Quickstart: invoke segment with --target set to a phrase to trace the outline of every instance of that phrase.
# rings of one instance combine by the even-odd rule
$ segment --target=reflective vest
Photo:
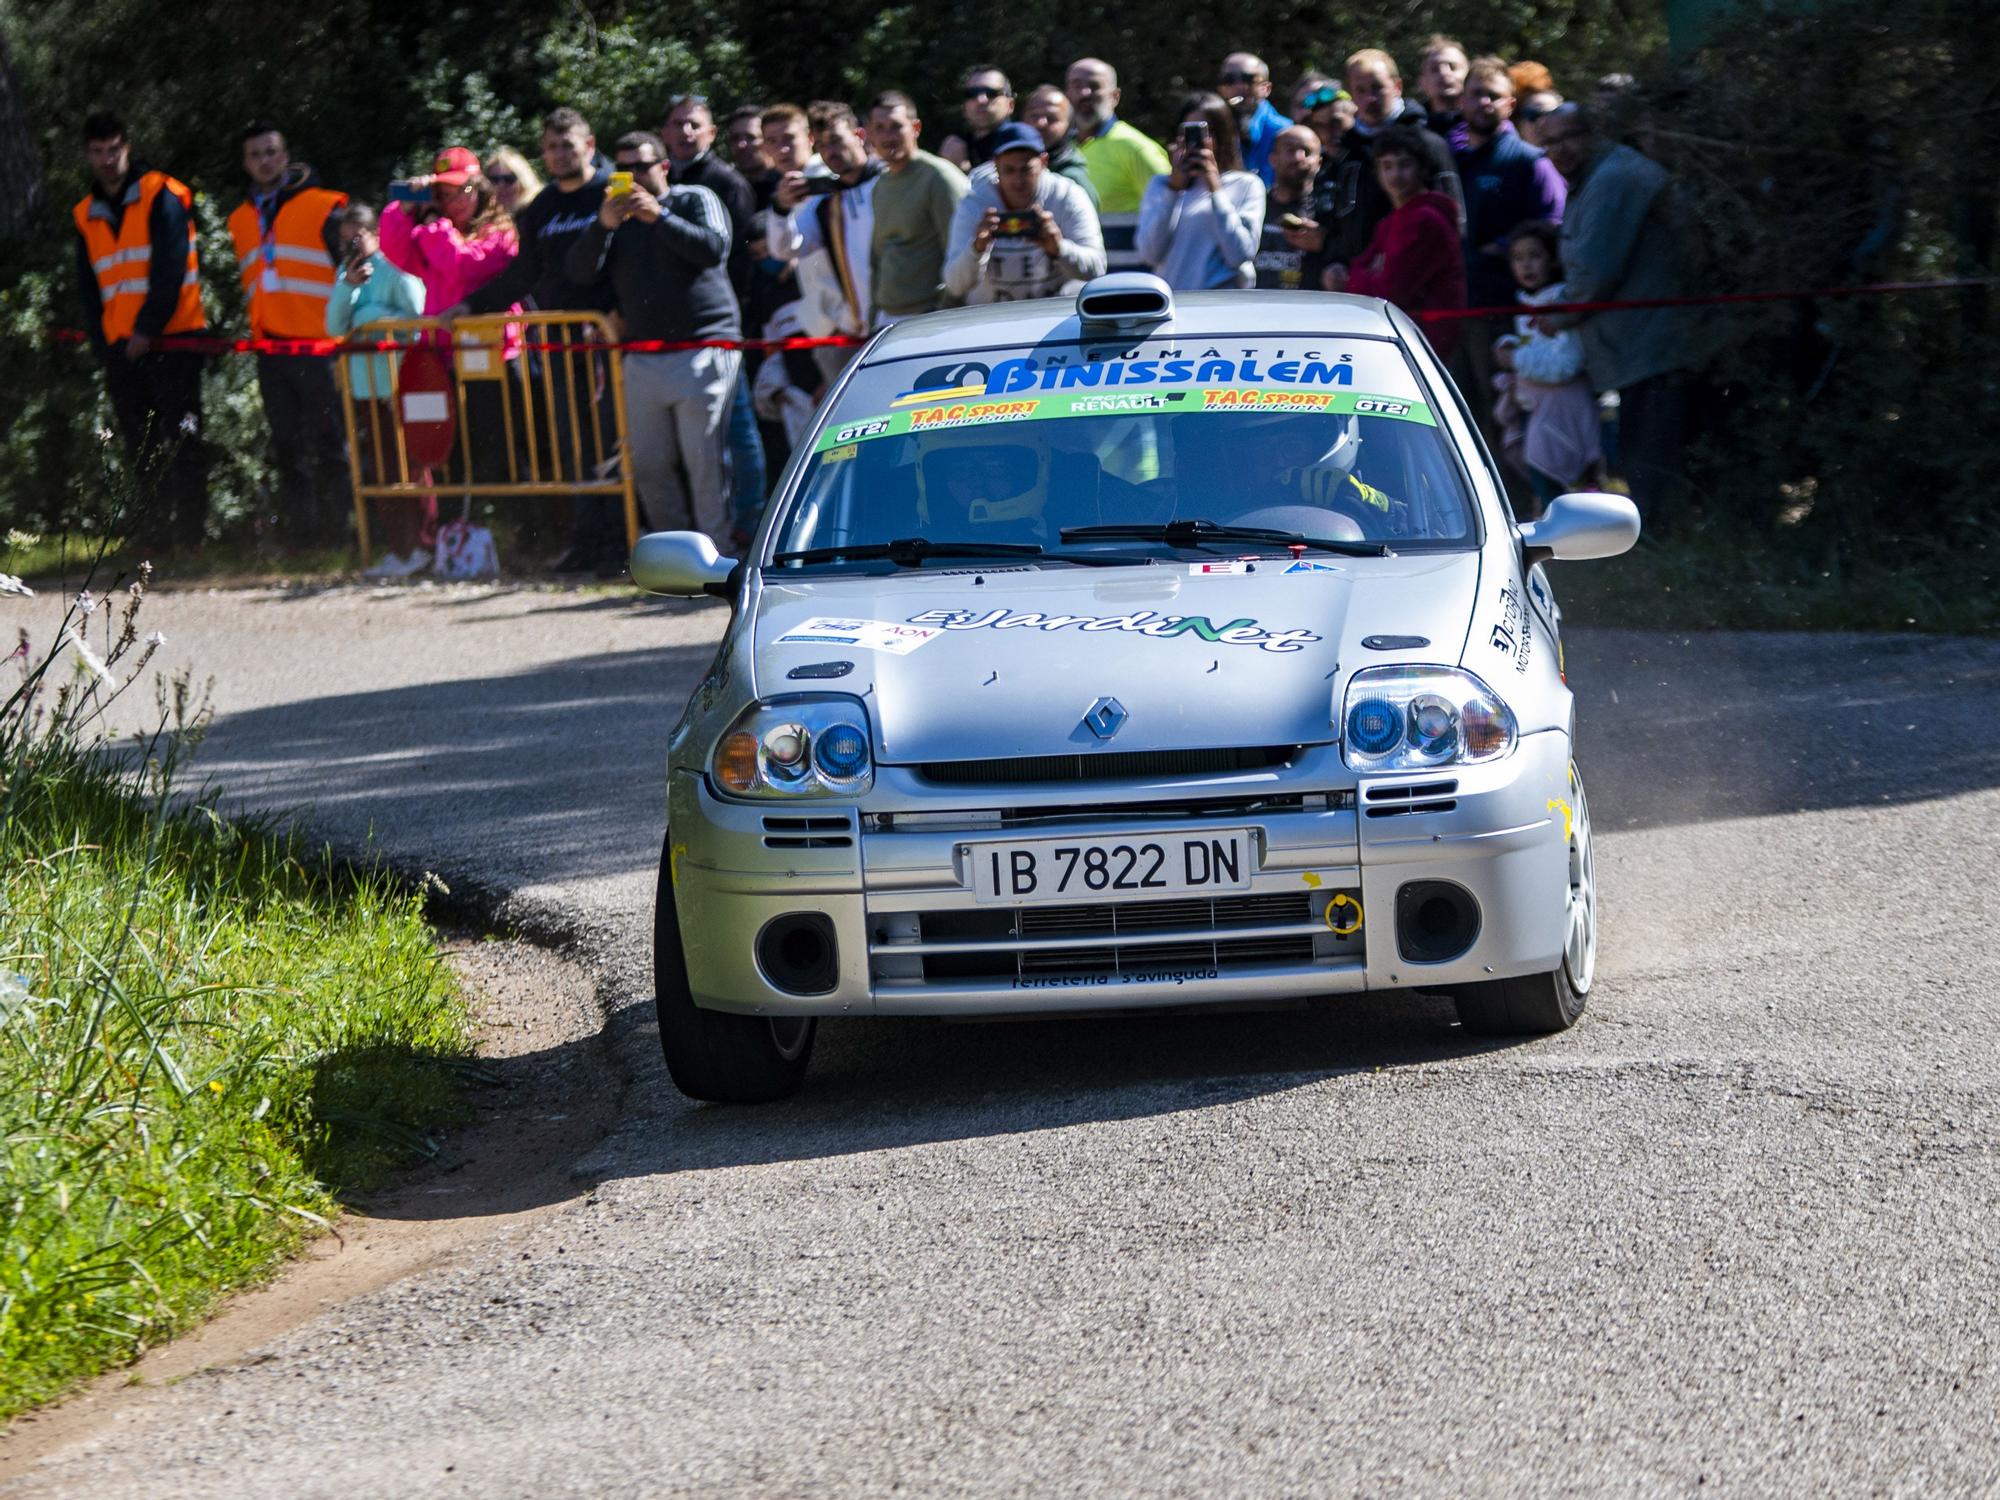
[[[205,328],[191,191],[186,185],[159,171],[147,171],[127,185],[120,207],[114,208],[95,195],[87,195],[74,208],[74,220],[86,246],[97,281],[101,305],[102,335],[113,344],[130,337],[149,291],[152,254],[150,218],[155,199],[162,190],[175,195],[187,212],[187,250],[181,289],[175,308],[161,331],[168,334],[199,331]]]
[[[346,208],[347,195],[313,187],[296,192],[279,207],[266,234],[256,204],[246,200],[230,216],[228,224],[238,259],[253,337],[321,338],[326,335],[325,312],[337,275],[322,236],[327,217]]]

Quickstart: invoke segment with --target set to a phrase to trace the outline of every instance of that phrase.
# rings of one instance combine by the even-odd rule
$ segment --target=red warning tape
[[[1559,303],[1530,307],[1521,304],[1419,310],[1410,315],[1421,324],[1471,319],[1591,313],[1666,308],[1751,304],[1970,289],[2000,284],[2000,276],[1912,282],[1886,282],[1827,288],[1701,294],[1693,296]],[[163,336],[154,340],[154,349],[207,354],[264,354],[325,357],[342,352],[397,352],[415,347],[422,339],[341,340],[337,339],[226,338],[192,334]],[[799,336],[779,339],[637,340],[618,342],[569,342],[525,341],[515,347],[533,352],[588,353],[617,350],[629,353],[663,353],[708,348],[781,352],[829,347],[854,347],[866,342],[866,336],[838,334],[818,337]],[[58,343],[81,344],[87,339],[79,329],[59,328],[52,333]]]
[[[1586,313],[1664,308],[1835,299],[1858,296],[1966,289],[2000,284],[2000,278],[1987,277],[1915,282],[1888,282],[1804,290],[1766,291],[1659,298],[1560,303],[1531,307],[1519,304],[1495,307],[1430,309],[1410,314],[1419,323],[1502,316]]]

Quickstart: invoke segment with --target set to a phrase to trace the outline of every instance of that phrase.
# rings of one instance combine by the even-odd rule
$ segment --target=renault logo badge
[[[1109,740],[1127,719],[1127,712],[1114,697],[1100,697],[1090,707],[1082,719],[1083,725],[1101,740]]]

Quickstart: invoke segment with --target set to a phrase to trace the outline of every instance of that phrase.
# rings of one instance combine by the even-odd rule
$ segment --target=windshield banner
[[[814,451],[823,453],[873,439],[913,433],[1051,419],[1209,412],[1307,412],[1338,416],[1353,414],[1382,417],[1436,426],[1428,405],[1417,400],[1332,389],[1283,388],[1258,385],[1225,385],[1178,389],[1084,390],[1002,396],[943,393],[932,403],[827,426],[820,435]]]

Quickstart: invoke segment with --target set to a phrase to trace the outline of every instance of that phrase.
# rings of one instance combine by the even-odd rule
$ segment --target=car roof
[[[1171,337],[1184,338],[1322,335],[1370,337],[1402,341],[1383,300],[1342,294],[1271,291],[1227,290],[1175,294],[1173,316],[1131,331],[1105,331],[1100,338],[1105,343]],[[889,327],[869,349],[866,363],[957,352],[972,348],[1061,342],[1085,338],[1073,298],[1056,297],[953,309],[905,320]],[[1094,328],[1091,342],[1101,340]]]

